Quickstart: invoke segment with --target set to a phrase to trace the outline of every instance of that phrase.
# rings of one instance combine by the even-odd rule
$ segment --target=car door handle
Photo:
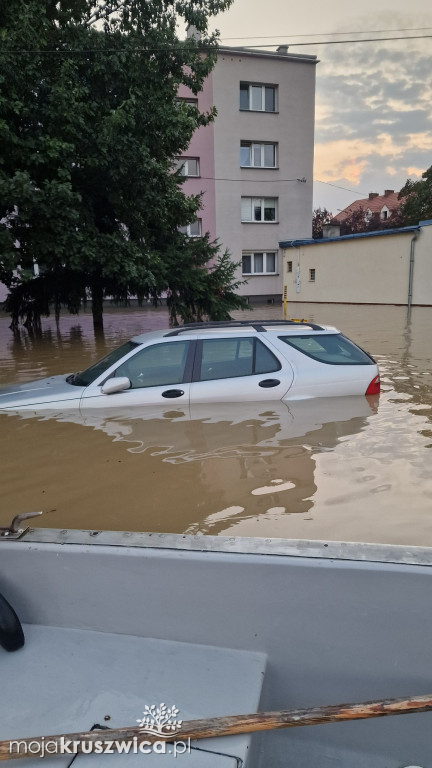
[[[280,381],[276,379],[266,379],[259,382],[259,386],[263,388],[270,388],[278,386],[280,383]]]
[[[168,398],[175,398],[180,397],[184,395],[184,391],[179,389],[171,389],[164,391],[162,394],[163,397]]]

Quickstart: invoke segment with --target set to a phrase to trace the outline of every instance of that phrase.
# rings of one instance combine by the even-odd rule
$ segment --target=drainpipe
[[[417,234],[414,234],[411,240],[410,247],[409,277],[408,294],[408,312],[410,312],[412,303],[413,277],[414,271],[414,256],[415,242],[417,238]]]
[[[301,291],[301,283],[300,262],[300,247],[298,247],[297,251],[297,255],[296,276],[296,292],[298,295]]]

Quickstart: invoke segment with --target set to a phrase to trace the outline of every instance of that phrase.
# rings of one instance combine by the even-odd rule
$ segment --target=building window
[[[251,167],[274,168],[276,167],[276,143],[259,143],[244,141],[242,141],[240,147],[240,167]]]
[[[243,253],[242,258],[242,275],[263,274],[276,274],[277,256],[276,252],[255,252],[251,253]]]
[[[251,84],[249,83],[240,83],[240,110],[272,112],[276,112],[276,86]]]
[[[178,105],[187,105],[192,106],[198,108],[198,98],[188,97],[187,98],[181,97],[177,97],[176,101]]]
[[[310,281],[315,282],[316,272],[315,268],[311,268],[309,271],[309,277]]]
[[[201,219],[198,219],[193,222],[187,226],[179,227],[179,231],[184,234],[190,237],[200,237],[202,230],[202,223]]]
[[[387,208],[383,208],[381,211],[381,219],[384,220],[388,219],[390,215],[389,211]]]
[[[287,264],[287,269],[288,273],[292,273],[293,269],[293,263],[292,261],[288,261]]]
[[[189,157],[180,157],[176,159],[176,168],[180,170],[180,175],[187,177],[199,177],[200,173],[199,168],[199,158]]]
[[[277,198],[264,198],[242,197],[241,204],[241,222],[252,222],[256,223],[263,222],[276,222],[277,218]]]

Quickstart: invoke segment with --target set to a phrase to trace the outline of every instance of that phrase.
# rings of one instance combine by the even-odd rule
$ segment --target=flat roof
[[[422,226],[432,224],[432,220],[431,222],[421,222],[417,225],[391,229],[345,235],[327,238],[313,239],[311,238],[279,241],[279,247],[282,248],[296,247],[304,245],[318,245],[333,242],[341,242],[352,240],[365,238],[380,237],[402,234],[408,234],[412,232],[420,231]]]
[[[230,55],[249,56],[275,59],[280,61],[287,60],[292,60],[315,64],[319,63],[319,61],[315,55],[298,54],[292,53],[285,53],[274,51],[267,51],[263,49],[255,49],[239,46],[232,47],[228,46],[218,46],[218,54],[222,54],[225,53]],[[286,48],[290,48],[288,44]]]

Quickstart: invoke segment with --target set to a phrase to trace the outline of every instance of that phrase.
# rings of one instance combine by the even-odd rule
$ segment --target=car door
[[[190,404],[200,403],[257,401],[262,400],[280,400],[290,387],[293,379],[293,372],[290,364],[255,336],[243,334],[235,338],[231,335],[215,338],[205,338],[198,341],[190,393]]]
[[[185,406],[189,405],[190,385],[196,341],[189,339],[172,339],[148,344],[118,363],[114,369],[108,372],[87,387],[83,394],[80,405],[81,410],[88,408],[126,408],[130,406],[161,405],[168,406],[172,403],[174,407],[178,405]],[[116,377],[127,377],[131,383],[130,389],[105,395],[102,390],[103,385],[107,380]]]

